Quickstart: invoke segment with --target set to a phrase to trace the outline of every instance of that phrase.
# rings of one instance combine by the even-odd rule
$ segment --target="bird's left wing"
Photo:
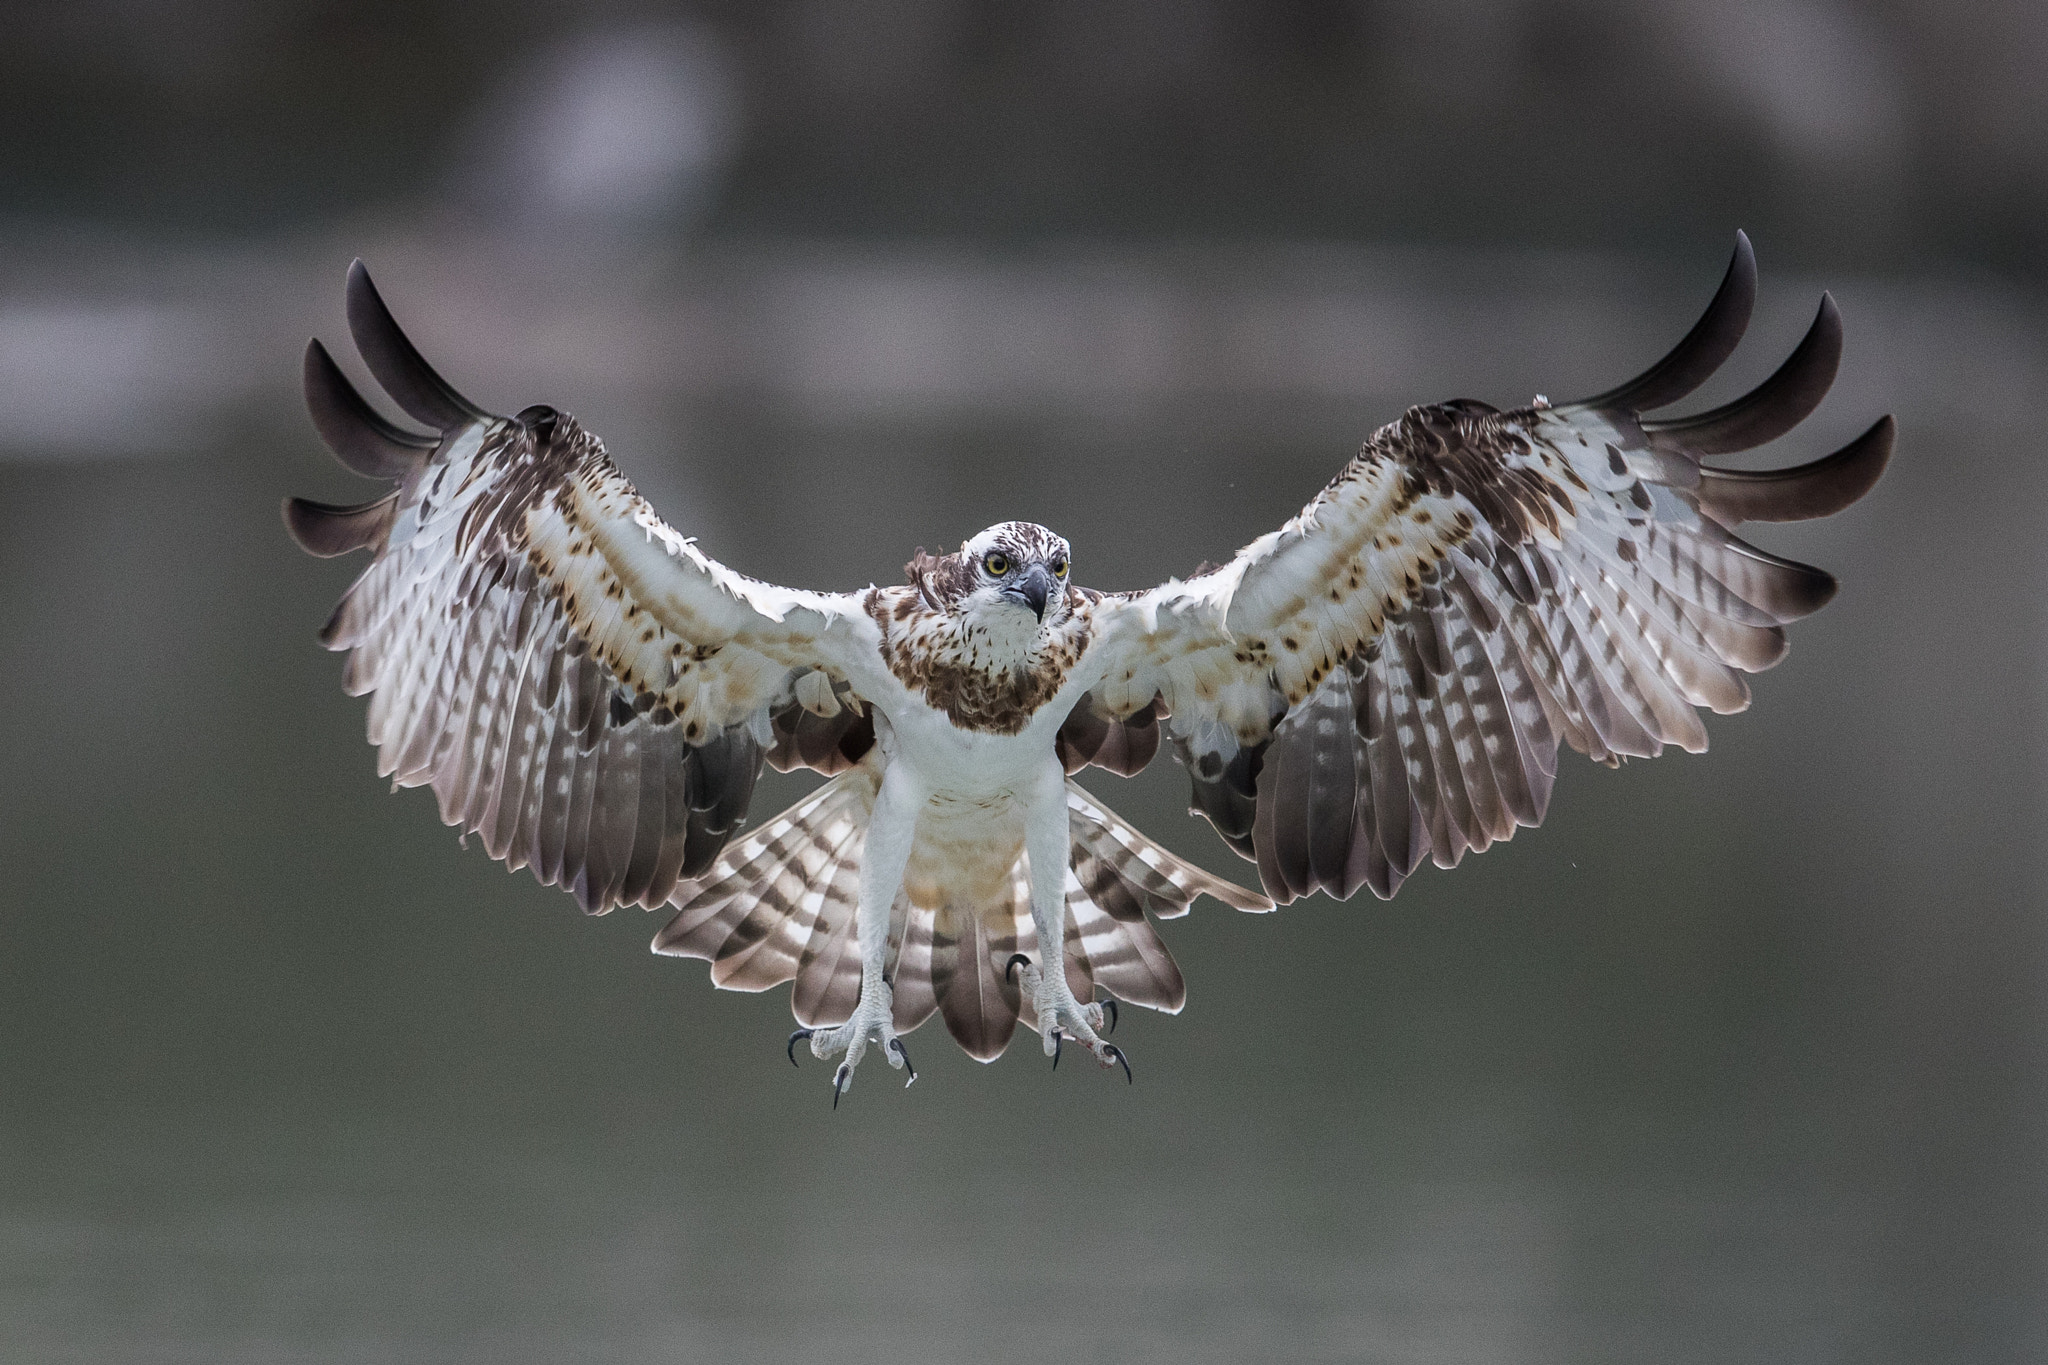
[[[1469,401],[1415,409],[1373,435],[1356,458],[1289,524],[1246,547],[1227,566],[1147,592],[1107,597],[1097,607],[1093,699],[1108,716],[1170,714],[1169,731],[1193,782],[1195,806],[1239,853],[1257,861],[1267,892],[1282,903],[1320,888],[1345,898],[1363,884],[1388,897],[1427,854],[1445,868],[1544,816],[1560,741],[1602,761],[1707,745],[1696,707],[1731,713],[1749,704],[1744,673],[1772,666],[1786,650],[1782,625],[1820,608],[1836,590],[1828,573],[1764,553],[1729,533],[1741,520],[1786,521],[1826,516],[1856,501],[1881,475],[1893,443],[1890,417],[1835,454],[1801,467],[1757,474],[1715,468],[1704,459],[1771,441],[1807,417],[1831,384],[1840,355],[1840,320],[1830,300],[1786,364],[1752,393],[1698,417],[1652,420],[1639,416],[1691,393],[1730,353],[1744,330],[1755,292],[1748,240],[1741,239],[1709,311],[1670,355],[1632,382],[1590,400],[1503,412]]]
[[[507,419],[480,410],[433,371],[403,335],[358,261],[347,282],[349,327],[367,367],[397,404],[434,434],[412,433],[386,420],[362,399],[316,340],[307,348],[306,399],[321,435],[351,470],[399,483],[387,496],[350,508],[287,500],[285,522],[302,547],[322,557],[368,548],[376,559],[348,590],[320,638],[331,649],[351,651],[344,680],[351,694],[373,693],[368,736],[379,749],[379,771],[401,786],[432,785],[445,822],[480,835],[491,855],[572,891],[587,911],[666,902],[678,881],[703,874],[743,819],[765,752],[806,763],[790,741],[824,724],[835,735],[861,714],[857,679],[878,653],[875,629],[855,595],[799,592],[748,579],[711,559],[656,515],[608,459],[600,442],[563,413],[537,406]]]

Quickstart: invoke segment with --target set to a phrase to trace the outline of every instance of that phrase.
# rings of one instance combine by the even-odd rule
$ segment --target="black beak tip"
[[[1002,589],[1003,595],[1032,609],[1038,621],[1042,623],[1049,604],[1054,595],[1054,584],[1048,575],[1042,570],[1035,567],[1028,571],[1017,581]]]

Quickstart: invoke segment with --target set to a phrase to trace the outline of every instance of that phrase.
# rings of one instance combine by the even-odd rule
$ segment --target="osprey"
[[[1707,312],[1670,354],[1632,381],[1588,399],[1501,411],[1471,400],[1414,408],[1378,431],[1298,516],[1218,566],[1146,591],[1100,592],[1077,584],[1070,544],[1044,526],[1006,521],[938,557],[918,550],[900,584],[832,594],[776,587],[729,570],[655,514],[573,417],[544,405],[499,418],[462,397],[416,352],[358,261],[347,277],[347,322],[369,372],[425,433],[402,428],[367,405],[316,339],[305,352],[304,386],[315,427],[347,467],[398,487],[357,507],[286,501],[289,530],[314,555],[374,551],[320,637],[347,658],[345,687],[365,695],[380,774],[436,792],[442,818],[597,914],[625,904],[674,908],[654,951],[708,960],[717,986],[754,992],[792,981],[798,1040],[835,1068],[834,1106],[868,1047],[908,1069],[902,1037],[936,1013],[970,1056],[992,1061],[1026,1017],[1055,1063],[1068,1039],[1129,1074],[1128,1058],[1104,1038],[1118,1000],[1178,1012],[1186,987],[1152,920],[1180,917],[1201,894],[1255,912],[1316,892],[1391,896],[1426,856],[1444,868],[1543,819],[1562,743],[1605,763],[1708,743],[1697,708],[1733,713],[1749,704],[1745,674],[1773,666],[1787,650],[1783,626],[1830,600],[1834,578],[1736,539],[1738,522],[1818,519],[1856,502],[1880,477],[1894,440],[1889,416],[1835,454],[1795,468],[1744,473],[1703,462],[1781,437],[1817,407],[1838,369],[1842,327],[1829,297],[1790,359],[1750,394],[1692,417],[1644,417],[1697,389],[1740,341],[1755,297],[1754,256],[1742,236]],[[1070,778],[1090,763],[1129,776],[1153,758],[1163,734],[1190,775],[1194,810],[1259,871],[1262,895],[1192,867],[1110,812]],[[831,779],[758,831],[741,832],[762,763]]]

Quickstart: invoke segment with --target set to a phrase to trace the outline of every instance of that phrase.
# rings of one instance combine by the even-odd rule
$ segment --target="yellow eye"
[[[1056,577],[1063,579],[1067,576],[1069,566],[1065,559],[1055,560],[1052,566],[1052,570]]]
[[[991,553],[984,559],[984,566],[987,572],[992,576],[1000,577],[1009,571],[1010,565],[1008,558],[1000,553]]]

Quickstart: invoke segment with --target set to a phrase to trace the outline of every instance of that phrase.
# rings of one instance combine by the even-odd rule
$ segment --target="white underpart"
[[[1054,945],[1048,956],[1058,964],[1065,939],[1066,885],[1071,842],[1065,775],[1054,751],[1054,737],[1076,703],[1100,678],[1099,668],[1076,668],[1053,699],[1038,709],[1020,732],[1010,735],[961,729],[886,672],[868,688],[886,771],[863,846],[856,927],[863,968],[860,1000],[846,1025],[812,1034],[810,1049],[820,1059],[847,1052],[834,1084],[844,1087],[869,1042],[879,1043],[892,1066],[900,1064],[893,1040],[891,988],[881,979],[888,952],[891,912],[902,888],[920,817],[933,801],[1015,798],[1027,813],[1026,860],[1031,869],[1052,868],[1050,875],[1031,874],[1033,919],[1040,945]],[[1049,1056],[1055,1049],[1054,1030],[1104,1056],[1095,1028],[1101,1021],[1101,1007],[1076,1000],[1062,970],[1046,970],[1034,963],[1019,975]],[[1033,624],[1030,611],[1003,604],[1002,613]]]

